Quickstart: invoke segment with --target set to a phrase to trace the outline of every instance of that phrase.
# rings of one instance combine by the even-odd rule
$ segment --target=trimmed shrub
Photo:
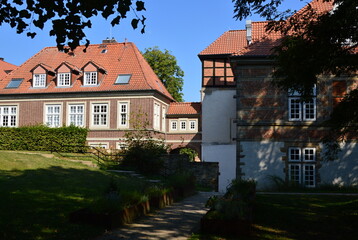
[[[47,151],[70,152],[82,152],[86,150],[85,144],[88,130],[83,128],[72,126],[56,128],[52,128],[45,126],[42,125],[38,126],[34,126],[14,128],[0,127],[0,150],[15,150],[38,151]]]

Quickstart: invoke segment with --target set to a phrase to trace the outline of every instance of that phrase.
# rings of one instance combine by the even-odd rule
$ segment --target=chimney
[[[4,58],[2,57],[0,57],[0,61],[4,61]]]
[[[115,38],[112,37],[112,39],[109,39],[108,37],[104,40],[102,40],[103,45],[104,44],[113,43],[117,43],[117,40],[116,42]]]
[[[250,20],[246,20],[246,37],[248,44],[251,44],[252,40],[252,21]]]

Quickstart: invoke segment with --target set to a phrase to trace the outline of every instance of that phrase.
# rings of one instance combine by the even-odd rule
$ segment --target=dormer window
[[[45,87],[46,81],[46,74],[34,74],[33,77],[33,87]]]
[[[62,87],[65,86],[69,86],[71,85],[70,76],[72,74],[68,73],[58,73],[58,86]]]
[[[97,72],[85,72],[84,75],[84,85],[96,85],[98,84],[97,77]]]

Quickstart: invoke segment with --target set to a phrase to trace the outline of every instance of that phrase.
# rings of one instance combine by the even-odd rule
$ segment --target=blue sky
[[[144,0],[147,11],[139,14],[144,14],[146,18],[146,33],[141,35],[140,30],[133,30],[130,25],[131,15],[118,26],[112,28],[109,22],[100,18],[92,19],[93,25],[91,29],[87,29],[86,33],[92,44],[100,43],[108,37],[113,37],[119,42],[127,41],[134,42],[142,52],[146,48],[157,46],[161,49],[167,49],[177,58],[178,64],[183,70],[185,74],[184,79],[184,100],[191,102],[200,101],[201,75],[201,64],[197,55],[224,32],[229,30],[244,29],[245,25],[245,21],[236,21],[233,17],[233,4],[231,0]],[[16,65],[20,65],[43,48],[56,45],[55,38],[49,36],[48,31],[50,27],[48,26],[44,31],[40,32],[36,29],[37,35],[33,40],[25,35],[27,34],[18,35],[15,30],[3,24],[0,28],[0,57],[3,57],[6,61]],[[285,8],[298,9],[305,5],[307,1],[291,0],[287,0],[284,6]],[[255,21],[263,20],[255,16],[247,18]]]

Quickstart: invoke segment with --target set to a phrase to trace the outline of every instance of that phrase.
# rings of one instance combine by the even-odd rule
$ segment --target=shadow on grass
[[[358,239],[358,197],[354,196],[318,196],[306,195],[286,196],[280,195],[274,196],[263,195],[258,197],[258,201],[255,218],[255,230],[260,239],[300,239],[304,240],[315,239]]]
[[[0,172],[0,190],[1,194],[0,203],[0,239],[73,239],[89,239],[101,233],[104,229],[97,227],[73,224],[68,221],[69,213],[73,211],[86,206],[94,199],[102,194],[108,185],[110,180],[110,176],[104,172],[95,170],[55,167],[51,167],[46,169],[41,169],[20,171],[16,170]]]

